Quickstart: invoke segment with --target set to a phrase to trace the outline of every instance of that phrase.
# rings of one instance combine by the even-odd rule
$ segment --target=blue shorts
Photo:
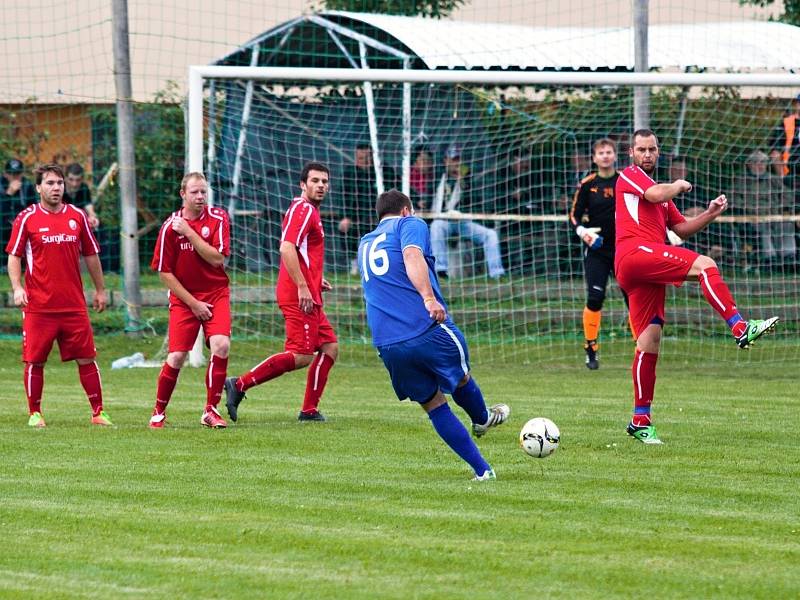
[[[397,396],[401,401],[407,398],[420,403],[428,402],[439,390],[446,394],[452,394],[459,383],[469,371],[469,353],[463,333],[449,320],[444,323],[435,325],[427,332],[413,339],[385,346],[379,347],[378,352],[389,372],[392,385]]]

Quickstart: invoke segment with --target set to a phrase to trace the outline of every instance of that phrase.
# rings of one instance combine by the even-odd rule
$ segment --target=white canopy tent
[[[383,46],[405,54],[419,62],[411,68],[443,69],[512,69],[633,70],[634,62],[633,28],[540,27],[464,22],[378,14],[329,11],[292,20],[249,41],[237,53],[279,33],[295,29],[303,23],[312,23],[320,28],[340,34],[356,32],[375,43],[380,39]],[[742,21],[709,23],[654,25],[649,26],[649,64],[652,69],[684,70],[689,69],[732,71],[793,71],[800,68],[800,28],[777,22]],[[331,36],[314,37],[317,44],[335,43]],[[228,57],[216,63],[224,63]]]
[[[404,82],[403,186],[407,192],[411,143],[410,120],[410,85],[404,76],[444,70],[456,77],[480,76],[477,72],[492,71],[498,80],[513,73],[536,71],[546,73],[628,72],[634,69],[634,28],[612,28],[540,27],[462,22],[411,17],[337,11],[327,11],[290,20],[250,40],[234,52],[216,61],[215,65],[259,67],[290,67],[301,70],[314,67],[346,69],[361,73],[398,73]],[[654,25],[649,28],[649,64],[652,71],[710,71],[718,73],[782,73],[788,76],[800,69],[800,28],[775,22],[745,22]],[[363,81],[377,186],[382,189],[382,172],[372,93],[371,77]],[[248,85],[241,121],[240,146],[244,143],[252,98],[252,79]],[[196,136],[190,135],[190,162],[199,167]],[[201,128],[199,117],[190,115],[190,130]],[[236,188],[240,167],[237,159],[233,180]]]

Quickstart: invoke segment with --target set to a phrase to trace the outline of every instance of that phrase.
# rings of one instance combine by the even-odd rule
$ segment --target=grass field
[[[49,427],[38,432],[27,428],[17,341],[0,341],[4,417],[0,430],[0,520],[4,550],[0,556],[0,597],[75,598],[251,598],[262,597],[377,598],[512,598],[557,596],[567,598],[795,598],[800,596],[800,448],[797,441],[799,395],[797,369],[788,366],[689,364],[666,356],[660,366],[654,415],[666,445],[646,448],[623,434],[631,403],[629,361],[610,361],[597,373],[575,366],[474,364],[474,373],[490,402],[506,401],[512,408],[511,421],[478,442],[499,475],[496,482],[473,484],[468,468],[439,441],[419,407],[395,401],[383,369],[376,361],[335,367],[322,407],[330,422],[301,424],[296,421],[305,375],[294,373],[252,391],[241,407],[239,424],[223,431],[207,431],[198,424],[204,396],[201,370],[187,369],[182,375],[169,412],[171,427],[160,432],[147,430],[157,370],[110,371],[109,361],[130,349],[122,337],[98,339],[108,409],[117,427],[93,430],[74,364],[60,365],[55,353],[46,372],[44,410]],[[546,461],[527,458],[515,439],[524,420],[547,415],[561,427],[562,447]],[[259,350],[240,344],[230,367],[237,373],[260,358]],[[691,345],[672,355],[691,356]]]

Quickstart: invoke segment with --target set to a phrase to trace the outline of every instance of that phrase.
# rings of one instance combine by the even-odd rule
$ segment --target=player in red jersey
[[[166,410],[182,367],[201,327],[211,354],[205,380],[207,396],[200,424],[210,428],[224,428],[228,425],[217,410],[226,376],[230,343],[231,321],[229,280],[224,267],[224,260],[230,253],[230,231],[228,215],[224,210],[207,206],[208,188],[204,174],[192,171],[183,178],[180,189],[182,207],[168,218],[161,227],[156,243],[151,265],[169,291],[169,312],[168,355],[158,378],[155,407],[149,423],[150,428],[162,428],[166,420]]]
[[[626,432],[640,441],[649,444],[661,444],[650,418],[650,408],[654,392],[656,368],[662,330],[665,320],[664,304],[666,285],[680,286],[689,278],[697,278],[707,302],[726,320],[740,348],[746,348],[775,325],[779,318],[745,321],[740,314],[729,289],[712,259],[687,249],[664,243],[669,229],[682,238],[695,234],[717,218],[727,208],[728,202],[724,193],[712,200],[704,212],[688,220],[676,209],[673,198],[692,189],[691,183],[681,179],[667,184],[657,184],[651,177],[655,170],[659,154],[658,138],[651,130],[641,128],[633,134],[630,153],[633,164],[620,173],[615,190],[616,214],[616,243],[615,272],[619,285],[628,294],[631,325],[636,339],[636,350],[632,368],[634,395],[634,413]]]
[[[36,169],[36,188],[41,200],[19,213],[14,222],[6,250],[8,254],[8,272],[12,287],[15,305],[22,309],[24,381],[29,410],[29,426],[41,428],[47,426],[40,410],[44,379],[44,366],[54,341],[58,342],[62,361],[74,360],[78,363],[79,378],[92,408],[91,423],[98,425],[113,425],[104,409],[99,369],[95,361],[96,351],[84,295],[79,260],[82,255],[95,287],[93,304],[96,311],[103,312],[107,302],[102,267],[98,256],[99,246],[83,211],[63,201],[65,183],[63,170],[56,164],[46,164]],[[23,256],[26,264],[25,285],[21,283]]]
[[[305,165],[300,177],[301,197],[294,198],[283,220],[280,248],[281,260],[276,291],[277,301],[285,319],[286,337],[284,352],[272,355],[238,378],[231,377],[226,380],[226,406],[231,419],[237,421],[238,407],[245,395],[246,390],[290,371],[310,366],[302,408],[298,416],[299,421],[325,421],[318,407],[330,371],[338,356],[338,342],[334,331],[323,310],[322,292],[332,288],[322,276],[324,261],[324,237],[319,208],[329,189],[329,169],[321,163],[311,162]]]

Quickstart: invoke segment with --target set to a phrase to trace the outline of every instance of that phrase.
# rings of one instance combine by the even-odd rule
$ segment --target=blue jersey
[[[362,238],[358,250],[358,262],[367,310],[367,320],[372,334],[373,344],[377,347],[408,340],[420,336],[436,324],[430,316],[422,298],[408,277],[403,259],[403,249],[413,246],[421,250],[427,263],[432,289],[437,301],[447,309],[434,270],[434,261],[428,227],[423,220],[416,217],[384,217],[376,229]]]

